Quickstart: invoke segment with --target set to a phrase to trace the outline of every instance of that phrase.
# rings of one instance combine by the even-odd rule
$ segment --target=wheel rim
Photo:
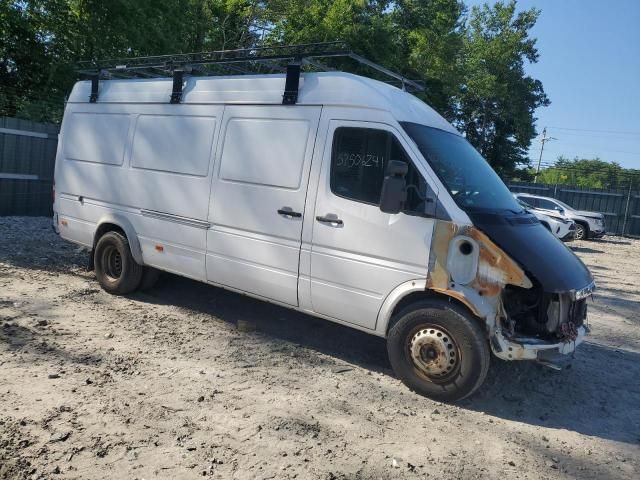
[[[110,281],[116,281],[121,277],[123,268],[121,254],[115,246],[110,245],[105,248],[102,257],[102,263],[105,275],[109,278]]]
[[[581,225],[576,225],[575,238],[578,239],[578,240],[583,238],[584,236],[584,227]]]
[[[460,351],[455,341],[448,332],[441,327],[430,325],[423,325],[412,332],[408,337],[407,347],[409,356],[415,369],[424,377],[436,383],[446,380],[458,372],[461,360]]]

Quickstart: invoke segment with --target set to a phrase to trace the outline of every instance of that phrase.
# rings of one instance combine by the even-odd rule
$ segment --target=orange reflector
[[[155,245],[155,247],[156,251],[161,252],[165,251],[164,250],[164,247],[161,245]]]
[[[68,224],[69,223],[65,220],[63,218],[60,222],[63,226],[67,226]]]

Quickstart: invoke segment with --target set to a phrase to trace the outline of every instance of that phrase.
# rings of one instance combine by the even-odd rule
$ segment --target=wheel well
[[[93,243],[91,251],[89,255],[89,259],[87,267],[87,271],[93,271],[95,267],[94,260],[94,255],[95,247],[99,239],[106,233],[111,231],[115,231],[127,238],[126,234],[123,229],[119,226],[115,224],[111,223],[101,223],[97,229],[94,235]]]
[[[409,305],[416,302],[432,299],[444,299],[459,306],[465,310],[474,318],[481,322],[481,326],[485,329],[485,324],[469,308],[469,307],[459,300],[448,295],[430,290],[411,292],[400,300],[395,306],[391,314],[385,333],[387,336],[389,331],[398,320],[397,315],[400,312]]]
[[[578,224],[582,225],[585,229],[587,233],[588,232],[590,231],[589,226],[587,222],[583,220],[574,220],[575,223]]]
[[[93,245],[94,248],[99,239],[106,233],[111,231],[115,231],[127,238],[125,231],[119,226],[115,224],[111,223],[102,223],[97,229],[94,236]]]

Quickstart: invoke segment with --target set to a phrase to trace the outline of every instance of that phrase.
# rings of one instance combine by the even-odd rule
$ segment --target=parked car
[[[584,211],[578,210],[557,199],[548,197],[540,196],[524,193],[516,193],[517,198],[522,200],[536,208],[554,211],[564,218],[575,221],[576,229],[575,238],[580,239],[599,238],[605,234],[605,219],[604,214],[598,212]]]
[[[569,356],[588,333],[586,299],[595,288],[593,277],[581,260],[551,236],[532,214],[522,208],[487,162],[443,117],[413,95],[383,82],[342,72],[302,73],[294,65],[286,74],[203,77],[175,75],[171,78],[121,79],[76,82],[66,104],[56,158],[53,226],[63,238],[89,248],[97,280],[105,291],[121,296],[152,285],[155,270],[167,271],[252,296],[386,338],[390,362],[398,377],[415,392],[441,400],[456,400],[470,395],[485,381],[491,353],[504,360],[533,360],[554,364]],[[115,73],[125,75],[128,60]]]
[[[551,210],[546,210],[535,208],[524,201],[518,198],[519,204],[532,213],[540,222],[546,228],[558,238],[563,241],[573,241],[575,238],[576,227],[574,221],[564,218],[555,211]]]

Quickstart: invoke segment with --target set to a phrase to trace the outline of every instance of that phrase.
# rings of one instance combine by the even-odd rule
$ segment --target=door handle
[[[281,215],[293,218],[298,218],[302,217],[302,213],[293,211],[293,210],[288,207],[284,207],[281,209],[277,209],[277,213]]]
[[[327,216],[316,216],[316,220],[322,223],[325,223],[334,225],[343,225],[343,221],[334,216],[331,217]]]

